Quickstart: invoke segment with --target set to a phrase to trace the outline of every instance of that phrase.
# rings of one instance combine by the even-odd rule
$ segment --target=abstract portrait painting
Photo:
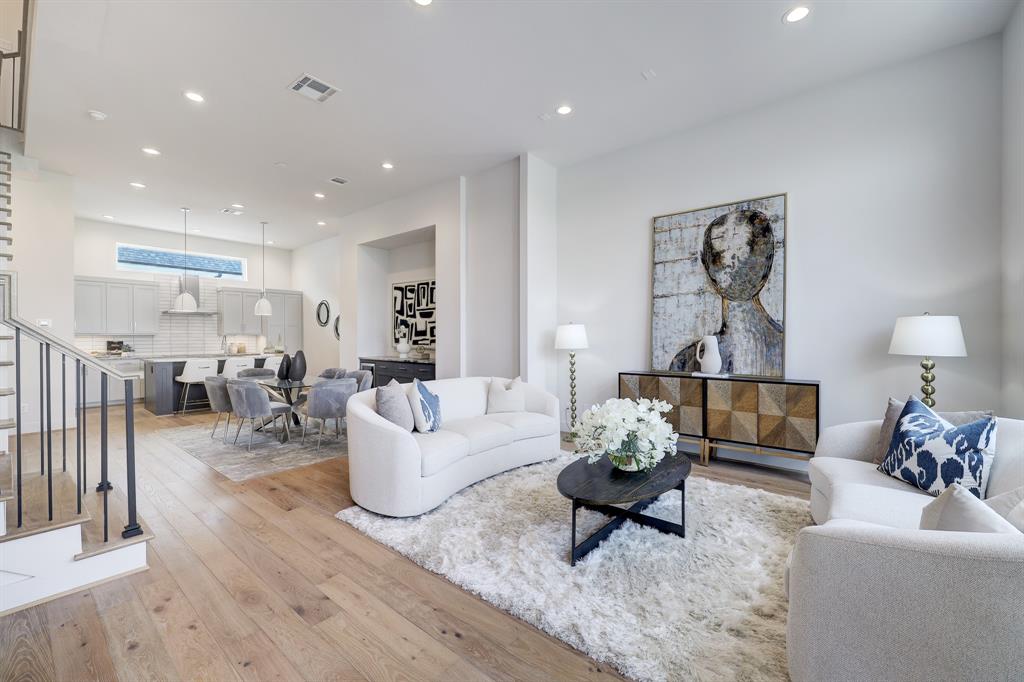
[[[786,194],[781,194],[657,217],[653,220],[652,369],[658,371],[699,372],[696,346],[703,335],[718,336],[723,373],[780,378],[784,373],[784,349]]]

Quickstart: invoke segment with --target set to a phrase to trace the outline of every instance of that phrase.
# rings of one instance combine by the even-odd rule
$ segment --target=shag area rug
[[[223,440],[223,422],[212,439],[210,426],[188,426],[162,430],[159,434],[195,458],[213,468],[233,481],[242,481],[300,467],[347,454],[347,438],[344,430],[340,439],[335,435],[332,422],[329,434],[325,427],[321,448],[317,450],[317,435],[312,421],[304,444],[300,442],[302,427],[291,426],[291,439],[282,444],[277,433],[256,431],[253,436],[252,451],[248,452],[249,424],[243,425],[237,445],[232,443],[237,427],[233,419],[226,444]]]
[[[571,502],[556,491],[556,475],[576,457],[565,455],[549,462],[525,467],[483,481],[454,496],[437,509],[420,517],[401,519],[379,516],[355,506],[337,513],[338,518],[434,572],[628,676],[640,680],[787,680],[785,640],[787,609],[783,580],[785,563],[798,530],[812,522],[807,501],[768,492],[691,476],[686,483],[686,539],[627,522],[573,568],[568,563]],[[644,512],[678,522],[680,491],[669,491]],[[595,512],[580,510],[578,543],[609,519]]]

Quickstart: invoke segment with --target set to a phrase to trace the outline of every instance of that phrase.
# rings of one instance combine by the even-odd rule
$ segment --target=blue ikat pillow
[[[887,454],[877,469],[933,495],[938,495],[953,484],[960,484],[977,497],[984,498],[991,461],[995,453],[997,421],[995,417],[988,417],[960,426],[953,426],[915,397],[910,397],[897,421]]]

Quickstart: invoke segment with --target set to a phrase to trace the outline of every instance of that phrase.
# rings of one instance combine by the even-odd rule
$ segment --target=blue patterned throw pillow
[[[441,425],[441,414],[439,397],[427,389],[425,385],[415,378],[409,397],[410,405],[412,409],[416,430],[424,433],[437,431]]]
[[[997,420],[993,417],[988,417],[959,426],[955,426],[943,419],[918,399],[910,396],[897,421],[887,454],[878,469],[884,473],[908,483],[933,495],[938,495],[953,484],[960,484],[980,499],[984,497],[991,460],[995,453]]]

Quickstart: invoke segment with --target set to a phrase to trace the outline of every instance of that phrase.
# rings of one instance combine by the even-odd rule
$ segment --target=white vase
[[[408,358],[409,353],[411,349],[411,345],[408,341],[404,340],[395,345],[398,352],[400,358],[404,359]]]
[[[718,374],[722,367],[722,359],[719,350],[717,337],[712,335],[703,336],[696,349],[696,356],[701,368],[701,373],[714,374]]]

